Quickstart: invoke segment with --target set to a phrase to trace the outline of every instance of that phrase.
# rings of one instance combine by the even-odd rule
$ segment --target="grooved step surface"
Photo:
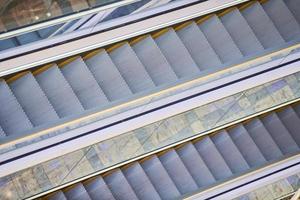
[[[7,136],[6,135],[4,131],[0,125],[0,138],[3,137]]]
[[[224,130],[211,137],[213,142],[229,167],[233,173],[241,173],[249,169],[249,167],[246,161],[241,154],[226,131]]]
[[[34,32],[27,33],[17,36],[16,37],[18,41],[21,44],[19,45],[24,45],[30,43],[40,40],[41,38],[37,32],[36,31],[32,31]]]
[[[169,151],[158,157],[160,159],[162,164],[173,181],[181,194],[183,194],[190,193],[198,189],[197,185],[183,163],[174,149],[173,149]]]
[[[207,186],[208,185],[212,184],[216,181],[215,180],[213,176],[203,160],[202,159],[194,146],[191,142],[190,142],[185,145],[177,150],[177,152],[185,166],[188,170],[191,175],[196,182],[199,187]]]
[[[132,46],[133,49],[140,60],[143,64],[152,79],[156,85],[161,85],[167,83],[173,82],[177,80],[177,77],[172,68],[164,56],[151,36],[148,36]]]
[[[199,74],[200,70],[199,69],[182,42],[173,29],[169,29],[169,30],[158,37],[155,40],[157,44],[172,67],[178,78],[186,77],[194,75]]]
[[[64,193],[67,199],[76,200],[91,200],[91,197],[90,199],[89,195],[82,184],[83,183],[78,183],[78,184],[74,186],[66,191]]]
[[[256,118],[249,122],[250,123],[245,124],[245,127],[252,138],[266,159],[267,160],[273,160],[278,158],[282,156],[282,154],[279,148],[270,135],[262,123],[258,118]]]
[[[300,120],[293,108],[289,106],[289,107],[280,112],[278,112],[278,115],[282,122],[288,130],[291,135],[295,141],[298,145],[299,147],[300,145],[300,136],[299,132],[300,128]]]
[[[113,195],[116,199],[133,200],[138,200],[137,196],[136,195],[131,187],[120,169],[117,169],[117,170],[110,174],[104,177],[104,179],[111,191]]]
[[[86,63],[88,67],[94,76],[96,80],[110,101],[112,101],[120,99],[125,98],[131,95],[132,93],[130,89],[118,70],[107,53],[103,50],[96,55],[86,60]]]
[[[243,56],[239,49],[238,48],[225,28],[218,17],[214,14],[213,16],[206,20],[200,24],[199,25],[200,28],[206,37],[208,41],[219,57],[223,63],[226,63],[234,60],[241,59]]]
[[[299,150],[299,149],[296,143],[292,137],[291,136],[289,132],[284,125],[280,120],[276,113],[272,113],[267,116],[261,119],[264,125],[276,143],[284,154],[291,153],[293,153]]]
[[[108,101],[105,95],[90,71],[89,70],[82,59],[80,57],[65,66],[62,67],[61,70],[64,76],[68,82],[81,103],[84,108],[86,109],[90,109],[96,107],[102,106],[108,103]]]
[[[59,191],[55,193],[48,198],[48,200],[67,200],[63,192],[61,191]]]
[[[285,40],[285,41],[289,41],[296,38],[297,36],[299,39],[300,29],[299,25],[291,12],[282,0],[270,0],[262,4],[263,7],[266,12],[271,19],[277,29],[281,35]]]
[[[41,89],[34,76],[29,72],[24,75],[11,83],[10,82],[10,87],[18,101],[22,107],[24,111],[34,126],[36,126],[47,123],[52,122],[59,119],[57,114],[45,95]]]
[[[64,77],[59,68],[55,65],[54,65],[43,72],[37,75],[36,78],[40,86],[48,98],[50,102],[53,106],[60,118],[76,114],[82,112],[84,109],[70,86]]]
[[[180,194],[179,192],[166,171],[158,158],[155,155],[150,158],[142,163],[141,164],[145,172],[149,178],[156,190],[159,194],[162,199],[172,199],[177,198],[181,195]]]
[[[249,25],[252,29],[258,39],[264,47],[265,48],[270,48],[284,43],[284,40],[276,28],[271,20],[265,12],[261,5],[257,2],[256,2],[244,10],[242,10],[242,13]]]
[[[212,173],[216,180],[223,180],[231,176],[232,174],[231,170],[230,169],[221,155],[209,137],[206,137],[194,144],[197,150],[204,161]]]
[[[124,175],[135,192],[135,193],[139,199],[148,200],[158,200],[160,199],[159,195],[150,181],[143,169],[138,162],[135,162],[135,163],[128,167],[123,170]]]
[[[223,24],[242,53],[242,54],[246,56],[255,54],[256,53],[264,50],[264,49],[245,19],[241,14],[239,10],[235,8],[232,11],[221,17],[221,20]]]
[[[110,55],[114,63],[129,86],[131,90],[134,94],[135,93],[147,90],[152,88],[155,86],[151,78],[140,61],[137,57],[132,49],[127,42],[125,44],[111,52]]]
[[[284,1],[288,7],[289,9],[292,13],[296,19],[299,25],[300,23],[300,1],[296,0],[284,0]]]
[[[177,31],[177,35],[182,41],[185,46],[188,50],[191,56],[201,70],[206,70],[221,67],[222,63],[218,56],[211,46],[208,42],[206,38],[195,22],[192,22],[191,24]]]
[[[230,136],[237,147],[250,167],[254,167],[259,166],[265,163],[266,161],[263,155],[255,143],[246,130],[243,125],[239,125],[229,130],[228,131]]]
[[[98,177],[88,183],[84,184],[85,188],[89,195],[92,200],[113,200],[115,199],[112,194],[108,187],[104,181],[102,177],[98,176]]]
[[[3,129],[7,135],[9,135],[21,133],[26,130],[32,129],[32,125],[22,108],[18,102],[10,89],[4,80],[0,80],[0,104],[6,106],[0,106],[0,124]]]

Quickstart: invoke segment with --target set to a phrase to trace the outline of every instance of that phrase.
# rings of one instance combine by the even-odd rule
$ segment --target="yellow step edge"
[[[70,58],[69,58],[63,61],[57,63],[57,65],[61,68],[72,62],[80,57],[81,56],[75,56]]]
[[[259,3],[262,4],[266,3],[270,0],[258,0]]]
[[[99,49],[98,49],[88,53],[87,54],[82,56],[83,59],[86,60],[96,55],[105,50],[106,49],[101,49],[103,48]]]
[[[258,1],[250,1],[246,3],[241,5],[237,5],[238,9],[241,11],[246,9],[251,6]]]
[[[25,72],[21,72],[11,77],[6,80],[7,83],[11,83],[25,75],[31,72],[29,71],[23,71]]]
[[[221,12],[217,14],[219,18],[220,17],[221,17],[231,12],[236,9],[238,8],[236,7],[231,7],[227,9],[222,12]]]
[[[112,46],[106,49],[107,52],[109,53],[122,46],[126,44],[127,43],[129,42],[126,41],[125,41],[115,44]]]
[[[169,27],[167,28],[165,28],[157,32],[152,34],[152,36],[154,39],[157,38],[162,35],[169,31],[171,28]]]
[[[51,63],[46,65],[45,65],[41,67],[40,67],[37,69],[33,71],[32,72],[33,75],[35,76],[42,73],[43,72],[47,70],[51,67],[55,65],[56,64]]]
[[[148,34],[145,34],[147,35],[138,36],[140,37],[135,38],[128,43],[131,45],[133,45],[145,39],[150,36],[152,35]]]
[[[190,21],[188,21],[183,23],[179,25],[176,25],[173,27],[175,31],[181,30],[182,29],[190,25],[195,21],[192,20]]]
[[[207,15],[195,21],[197,24],[200,24],[214,16],[216,14],[210,14],[208,15]]]

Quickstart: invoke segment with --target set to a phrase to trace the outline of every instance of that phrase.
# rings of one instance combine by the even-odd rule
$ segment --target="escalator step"
[[[277,28],[279,32],[285,40],[285,41],[289,41],[296,38],[297,37],[299,38],[300,33],[300,29],[299,25],[291,12],[283,1],[284,0],[271,0],[273,1],[268,1],[262,4],[263,7],[266,12],[271,19],[274,24]]]
[[[234,174],[244,172],[249,169],[249,167],[246,161],[228,134],[225,130],[224,130],[211,137],[212,140],[220,153],[231,170]]]
[[[156,85],[160,85],[176,81],[177,77],[172,68],[164,56],[151,36],[148,36],[144,39],[143,39],[135,44],[132,47],[138,57],[145,67],[150,76]]]
[[[61,191],[59,191],[55,193],[48,198],[46,199],[51,200],[67,200],[67,199],[63,192]]]
[[[243,56],[237,46],[234,42],[222,23],[219,18],[215,15],[213,15],[213,16],[206,20],[200,24],[199,25],[200,28],[206,37],[208,41],[219,57],[223,63],[227,63],[234,60],[241,59]]]
[[[123,170],[123,172],[127,180],[135,192],[135,193],[139,199],[148,200],[159,200],[160,198],[159,194],[157,192],[149,179],[143,169],[138,162],[136,162],[131,165]]]
[[[212,173],[216,180],[223,180],[233,175],[232,174],[232,173],[222,156],[219,152],[214,144],[209,137],[205,137],[199,141],[194,144],[201,157]]]
[[[112,51],[110,54],[112,60],[129,86],[132,92],[135,93],[151,89],[155,86],[151,78],[138,58],[128,43],[125,43],[125,44]]]
[[[191,24],[177,31],[177,34],[182,41],[189,52],[194,61],[196,62],[200,69],[201,70],[205,70],[217,68],[221,66],[222,64],[219,57],[218,56],[209,43],[204,35],[195,22],[192,22]]]
[[[240,125],[228,130],[229,136],[230,136],[237,147],[250,167],[256,167],[261,165],[265,163],[266,161],[263,155],[243,125]]]
[[[244,125],[250,135],[266,159],[267,160],[274,160],[279,158],[283,155],[279,148],[270,135],[262,123],[257,117]]]
[[[34,32],[31,32],[19,35],[20,36],[16,36],[16,38],[20,44],[20,45],[24,45],[30,43],[41,40],[41,38],[37,32],[36,31],[32,31]]]
[[[155,41],[172,67],[174,71],[179,78],[192,76],[193,75],[199,74],[200,70],[199,69],[182,42],[176,33],[173,29],[169,29],[169,30],[156,38],[155,37]]]
[[[181,194],[184,194],[193,192],[198,189],[197,185],[190,174],[186,168],[178,155],[174,149],[172,149],[160,156],[159,157],[160,160],[162,164],[171,178]]]
[[[0,139],[2,137],[6,137],[6,135],[4,131],[0,125]]]
[[[20,105],[10,89],[4,80],[0,80],[0,104],[6,106],[0,106],[0,124],[3,129],[7,135],[9,135],[21,133],[26,130],[30,130],[32,128],[32,124],[28,118]]]
[[[258,39],[264,47],[265,48],[270,48],[284,43],[284,39],[283,39],[271,20],[265,12],[262,7],[258,2],[256,2],[244,10],[242,10],[242,13],[249,25],[252,29]]]
[[[300,136],[299,132],[300,128],[300,120],[296,113],[292,107],[289,106],[282,111],[277,113],[282,122],[285,126],[295,141],[298,145],[300,148]]]
[[[61,70],[65,78],[68,82],[76,95],[85,109],[89,109],[103,105],[107,104],[109,102],[108,101],[105,95],[95,79],[85,64],[83,60],[80,57],[68,64],[62,67]]]
[[[79,183],[77,184],[71,188],[66,190],[64,193],[66,198],[72,200],[91,200],[91,199],[89,195],[84,187],[82,183]]]
[[[141,165],[158,193],[160,194],[161,199],[172,199],[177,198],[181,195],[180,194],[172,180],[169,176],[167,172],[164,168],[159,159],[155,155],[153,156],[147,160],[141,163]]]
[[[233,10],[221,17],[221,20],[223,24],[242,53],[242,54],[246,56],[255,54],[264,50],[264,48],[256,37],[253,31],[250,27],[245,19],[237,8],[233,9]]]
[[[285,4],[287,5],[289,9],[292,13],[296,19],[299,25],[300,23],[300,1],[296,0],[284,0]]]
[[[75,94],[63,75],[59,68],[55,65],[54,65],[43,72],[37,75],[36,74],[36,79],[44,92],[53,106],[60,118],[65,117],[79,113],[81,113],[84,109]]]
[[[279,118],[275,112],[274,112],[262,118],[261,120],[268,131],[281,150],[284,154],[291,153],[293,153],[299,150],[297,143],[294,140],[291,136],[289,132]]]
[[[177,150],[177,152],[181,159],[184,164],[193,178],[196,182],[199,187],[202,187],[213,184],[215,180],[212,174],[202,159],[194,146],[191,142],[190,142],[185,145]]]
[[[114,200],[114,198],[111,192],[101,176],[98,176],[98,177],[89,182],[84,184],[84,186],[89,195],[92,200]]]
[[[131,187],[120,169],[117,169],[110,174],[104,177],[104,179],[110,189],[112,193],[115,198],[116,199],[129,200],[133,200],[138,199],[136,195]]]
[[[112,101],[124,98],[129,97],[132,93],[129,87],[114,64],[111,59],[106,52],[104,50],[90,58],[86,60],[86,63],[88,67],[101,87],[108,98],[108,99]]]
[[[36,126],[47,123],[52,122],[59,119],[57,114],[37,82],[34,76],[29,72],[15,80],[11,83],[9,85],[15,96],[22,107],[24,111],[34,126]]]

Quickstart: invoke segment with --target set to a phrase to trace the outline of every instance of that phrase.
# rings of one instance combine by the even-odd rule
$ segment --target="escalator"
[[[297,43],[300,38],[300,2],[296,0],[272,0],[263,2],[253,1],[171,27],[167,28],[104,48],[96,50],[41,67],[35,68],[29,71],[21,72],[0,80],[0,104],[5,106],[0,106],[0,140],[6,141],[10,138],[23,137],[35,128],[57,122],[68,117],[79,116],[93,109],[100,110],[115,102],[125,100],[134,95],[151,91],[162,86],[166,86],[187,80],[192,77],[203,76],[258,56]]]
[[[42,199],[61,200],[75,200],[130,199],[175,199],[182,198],[183,195],[187,195],[204,190],[210,187],[268,165],[272,163],[299,153],[300,141],[300,104],[293,104],[245,121],[212,134],[195,139],[144,158],[116,169],[111,170],[104,173],[67,187],[43,197]]]

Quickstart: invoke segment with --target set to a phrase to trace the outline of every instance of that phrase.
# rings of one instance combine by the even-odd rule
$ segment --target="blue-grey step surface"
[[[105,181],[112,193],[115,198],[115,199],[132,200],[136,200],[138,199],[136,195],[128,182],[120,169],[117,169],[110,174],[104,177],[104,179]]]
[[[283,153],[284,154],[290,153],[294,153],[298,151],[299,149],[298,145],[297,144],[292,137],[289,132],[279,118],[275,112],[272,113],[262,118],[261,119],[261,120],[268,131],[272,137]]]
[[[276,28],[273,23],[260,4],[260,3],[256,2],[253,4],[241,11],[242,14],[246,20],[258,39],[264,47],[265,48],[270,48],[284,43],[284,40]]]
[[[133,94],[132,93],[128,85],[108,55],[105,50],[102,50],[102,51],[95,55],[85,61],[89,69],[92,73],[100,86],[109,100],[112,101],[128,97]]]
[[[35,76],[40,86],[44,92],[60,118],[65,117],[76,114],[81,113],[84,109],[74,92],[60,70],[56,65],[54,65],[39,74]]]
[[[220,59],[214,50],[209,43],[204,35],[195,22],[192,22],[192,23],[181,29],[177,31],[177,34],[185,46],[188,50],[191,56],[201,70],[205,70],[212,69],[220,67],[222,63]]]
[[[126,43],[121,46],[115,49],[110,53],[110,58],[111,56],[112,60],[129,86],[132,92],[135,93],[151,89],[151,88],[155,87],[155,85],[144,67],[128,43]]]
[[[113,195],[106,184],[101,176],[99,176],[94,179],[90,181],[89,182],[84,184],[84,186],[89,195],[92,200],[112,200],[116,199],[113,196]]]
[[[193,144],[189,141],[188,143],[181,147],[177,149],[177,152],[182,161],[195,181],[199,187],[202,187],[213,184],[216,181],[209,169],[206,165],[202,158],[200,156]]]
[[[22,108],[15,97],[5,81],[4,80],[0,80],[0,102],[2,106],[0,106],[0,125],[7,135],[10,135],[22,133],[24,131],[32,129],[32,125]]]
[[[220,153],[231,170],[234,174],[244,172],[249,169],[249,167],[246,161],[228,134],[225,130],[222,131],[212,136],[211,138]]]
[[[59,118],[57,114],[39,85],[32,73],[29,72],[10,83],[9,85],[12,91],[26,114],[33,125],[33,126],[37,126],[43,124],[44,124],[58,120]]]
[[[300,23],[300,1],[296,0],[284,0],[285,3],[288,7],[291,12],[292,12],[298,23],[299,25]]]
[[[139,199],[148,200],[159,200],[160,198],[159,194],[157,192],[149,179],[143,169],[138,162],[136,162],[129,166],[127,166],[122,170],[127,180],[135,192],[135,193]]]
[[[176,81],[177,77],[175,73],[170,65],[164,56],[151,36],[150,35],[133,45],[132,47],[138,57],[146,69],[153,81],[156,85],[160,85]]]
[[[92,74],[87,67],[83,60],[82,60],[80,56],[79,58],[62,67],[61,70],[64,76],[70,85],[72,89],[85,109],[90,109],[96,107],[102,106],[108,103],[108,101],[105,95]]]
[[[208,41],[219,57],[223,63],[227,63],[235,60],[243,58],[243,56],[241,52],[236,45],[229,34],[220,20],[216,15],[213,15],[198,25],[206,37]]]
[[[247,162],[250,167],[256,167],[264,164],[266,161],[263,155],[243,125],[237,125],[237,126],[233,128],[228,130],[229,135]]]
[[[82,184],[83,183],[79,183],[73,186],[71,187],[73,188],[68,188],[64,193],[64,194],[67,199],[78,200],[91,200],[90,196],[89,195],[86,190]]]
[[[278,30],[279,32],[285,40],[285,41],[289,41],[293,39],[298,38],[300,37],[300,29],[299,25],[291,12],[283,1],[284,0],[270,0],[262,4],[263,7],[266,12],[271,19],[275,26]]]
[[[48,198],[48,200],[67,200],[66,197],[62,191],[59,191],[55,193]]]
[[[299,147],[300,145],[300,136],[299,132],[300,128],[300,120],[294,109],[292,107],[288,106],[283,110],[277,113],[282,122],[288,130],[291,135],[295,141],[298,145]]]
[[[191,75],[196,75],[200,73],[200,70],[190,55],[188,51],[174,30],[174,29],[170,28],[164,33],[156,38],[155,39],[156,42],[176,74],[178,78],[193,76]]]
[[[158,193],[163,200],[166,199],[172,199],[177,198],[181,195],[180,194],[178,190],[169,176],[167,172],[164,168],[157,156],[155,155],[141,163],[141,165]]]
[[[174,149],[172,149],[159,156],[159,158],[162,164],[171,178],[181,194],[184,195],[182,194],[190,193],[196,191],[198,187],[196,183],[188,171],[178,155]]]
[[[18,44],[15,38],[8,38],[10,39],[6,39],[0,40],[0,51],[1,51],[12,48],[18,46]]]
[[[274,141],[267,130],[262,123],[257,117],[249,122],[244,125],[250,135],[266,159],[267,160],[274,160],[280,158],[282,155],[282,153],[278,146]]]
[[[3,137],[7,136],[1,126],[0,127],[0,138]]]
[[[242,53],[243,55],[247,56],[255,54],[264,50],[264,48],[256,37],[253,31],[250,27],[245,19],[237,8],[234,8],[234,9],[227,13],[223,16],[220,18],[224,26],[231,36],[233,40],[238,47]]]
[[[231,176],[233,174],[232,173],[230,169],[226,163],[224,159],[214,144],[209,137],[205,137],[199,141],[194,144],[197,150],[204,161],[210,170],[216,180],[223,180]]]
[[[34,32],[31,32],[19,35],[20,36],[16,36],[16,38],[20,44],[20,45],[24,45],[30,43],[41,40],[41,38],[37,32],[36,31],[32,31]]]

